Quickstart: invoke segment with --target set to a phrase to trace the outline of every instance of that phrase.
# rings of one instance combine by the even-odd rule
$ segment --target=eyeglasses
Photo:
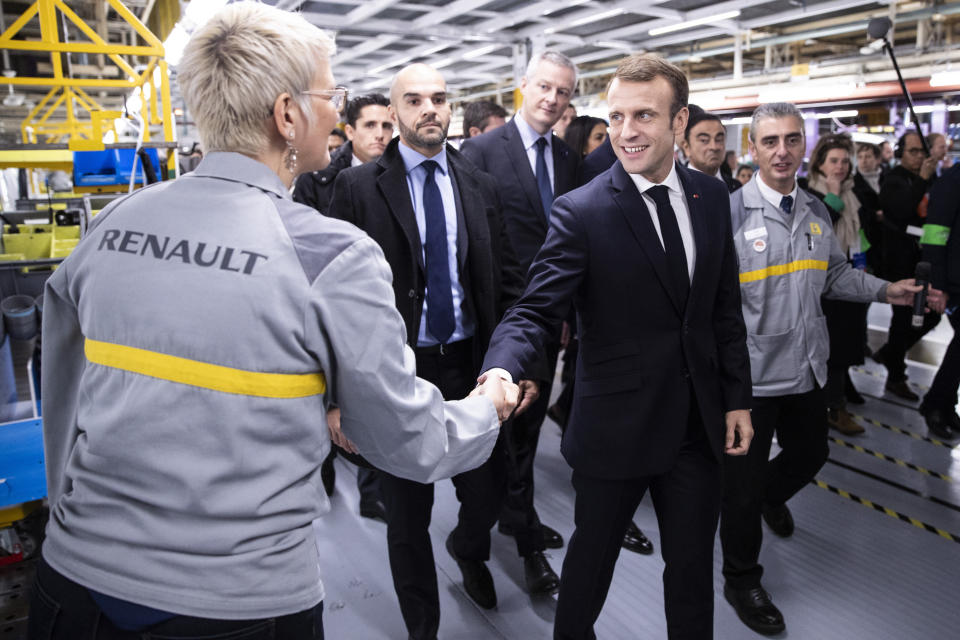
[[[346,87],[340,86],[329,90],[305,90],[300,93],[315,96],[326,97],[337,113],[342,113],[347,101],[348,91]]]

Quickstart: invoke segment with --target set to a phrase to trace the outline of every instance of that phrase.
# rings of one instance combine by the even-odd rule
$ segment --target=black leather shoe
[[[930,433],[942,439],[951,439],[959,435],[953,429],[950,413],[954,413],[951,410],[945,411],[938,409],[921,410]]]
[[[652,543],[634,523],[630,522],[622,543],[622,547],[627,550],[644,555],[650,555],[654,553],[654,547]]]
[[[960,416],[952,409],[948,412],[947,419],[952,430],[960,435]]]
[[[335,470],[332,457],[328,456],[321,465],[321,481],[324,488],[325,492],[328,497],[332,496],[335,486]]]
[[[912,402],[918,401],[919,397],[908,385],[905,379],[904,380],[894,381],[887,381],[885,387],[886,390],[893,395]]]
[[[784,538],[790,537],[794,533],[795,525],[792,516],[787,506],[785,504],[773,507],[764,504],[762,511],[762,517],[772,531],[778,536]]]
[[[551,549],[558,549],[562,548],[564,544],[564,540],[561,534],[547,525],[541,524],[541,529],[543,537],[543,541],[546,548]]]
[[[387,516],[385,504],[380,500],[360,502],[359,512],[362,517],[372,519],[379,520],[385,523],[387,522]]]
[[[785,631],[785,624],[781,613],[771,601],[766,591],[761,587],[746,589],[733,589],[725,584],[724,589],[724,595],[727,601],[732,605],[741,621],[752,630],[763,635],[774,635]]]
[[[557,549],[562,548],[564,544],[564,540],[561,534],[552,528],[545,525],[541,524],[541,530],[545,547],[551,549]],[[500,522],[498,525],[498,531],[502,534],[510,536],[516,536],[513,526]]]
[[[547,594],[554,594],[559,588],[559,578],[550,566],[543,552],[537,551],[523,558],[524,564],[524,573],[527,590],[531,595]]]
[[[484,562],[476,560],[466,560],[459,558],[455,552],[451,533],[446,540],[446,548],[451,556],[457,563],[462,574],[464,587],[469,597],[480,607],[486,609],[494,609],[497,604],[497,598],[492,577]]]

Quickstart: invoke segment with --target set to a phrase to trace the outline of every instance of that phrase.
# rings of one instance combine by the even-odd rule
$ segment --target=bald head
[[[446,91],[446,84],[444,79],[440,72],[428,65],[423,63],[416,63],[407,66],[398,71],[394,77],[391,84],[390,93],[391,102],[396,103],[401,96],[406,92],[409,87],[421,85],[438,85],[442,87],[444,92]]]
[[[401,141],[408,146],[428,157],[435,155],[443,148],[451,117],[451,112],[446,93],[446,84],[442,75],[435,69],[425,64],[417,63],[401,69],[395,76],[390,90],[391,98],[390,112],[399,130]]]

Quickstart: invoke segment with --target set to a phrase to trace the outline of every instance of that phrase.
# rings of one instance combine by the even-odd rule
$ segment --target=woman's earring
[[[291,140],[286,140],[287,149],[283,159],[286,170],[291,173],[295,173],[297,165],[297,150]],[[292,140],[294,136],[294,132],[290,131],[289,136]]]

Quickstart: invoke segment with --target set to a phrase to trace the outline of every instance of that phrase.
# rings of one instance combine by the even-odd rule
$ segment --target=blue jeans
[[[70,580],[53,569],[41,557],[38,562],[35,582],[31,598],[27,640],[195,640],[200,638],[222,640],[323,640],[322,602],[311,609],[280,617],[255,620],[224,620],[177,616],[140,631],[125,631],[117,628],[98,607],[85,587]]]

